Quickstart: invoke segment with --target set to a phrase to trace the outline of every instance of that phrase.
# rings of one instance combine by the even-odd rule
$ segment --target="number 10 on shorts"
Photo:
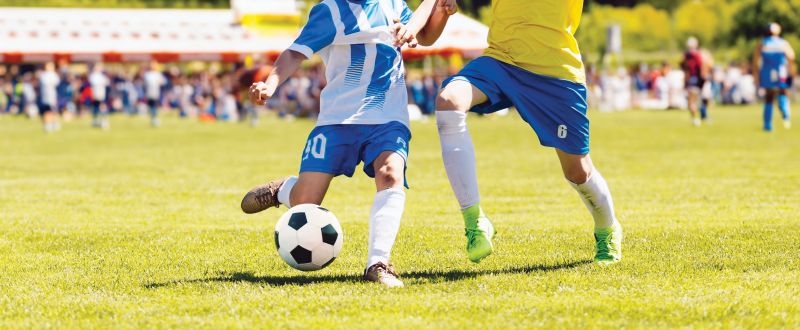
[[[325,159],[325,151],[327,139],[324,135],[320,133],[314,137],[308,140],[305,148],[303,160],[308,159],[309,155],[313,156],[316,159]]]

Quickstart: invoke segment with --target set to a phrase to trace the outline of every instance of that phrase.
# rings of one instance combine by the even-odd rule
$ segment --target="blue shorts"
[[[502,62],[490,57],[482,56],[472,61],[457,74],[443,82],[443,87],[454,80],[466,81],[483,92],[489,100],[472,108],[472,112],[484,114],[491,113],[514,106],[522,117],[535,131],[542,145],[559,149],[570,154],[583,155],[589,153],[589,121],[587,115],[587,90],[585,85],[565,80],[539,75],[518,67]]]
[[[363,171],[369,176],[374,178],[375,174],[372,164],[381,153],[386,151],[395,152],[407,160],[409,151],[410,131],[404,124],[397,122],[391,122],[386,124],[372,125],[360,125],[350,124],[318,126],[311,131],[304,149],[300,168],[300,172],[319,172],[331,174],[335,176],[344,175],[352,177],[358,164],[364,162]]]
[[[791,88],[791,80],[787,78],[783,79],[777,77],[773,77],[778,75],[778,70],[774,70],[762,69],[760,73],[760,87],[765,89],[776,90],[774,89],[783,90]]]

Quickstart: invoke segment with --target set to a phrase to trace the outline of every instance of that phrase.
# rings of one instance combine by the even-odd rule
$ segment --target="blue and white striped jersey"
[[[301,53],[309,58],[318,52],[326,67],[327,84],[321,93],[321,109],[316,126],[340,124],[381,124],[397,121],[408,126],[407,93],[405,82],[405,71],[400,49],[393,46],[394,34],[389,30],[395,17],[407,24],[412,14],[404,0],[323,0],[312,8],[308,22],[297,39],[288,49]]]
[[[761,67],[760,78],[762,82],[770,82],[772,83],[785,82],[789,74],[789,63],[787,55],[789,48],[788,42],[777,36],[771,36],[764,39],[761,48],[762,63]]]

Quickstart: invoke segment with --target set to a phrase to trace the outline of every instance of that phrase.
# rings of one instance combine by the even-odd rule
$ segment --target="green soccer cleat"
[[[617,223],[609,228],[599,228],[595,229],[596,249],[596,254],[594,258],[594,261],[599,264],[604,265],[612,264],[620,261],[622,257],[622,248],[623,232],[620,224]]]
[[[475,205],[461,211],[465,222],[467,242],[467,255],[471,262],[478,263],[491,254],[493,250],[493,245],[491,241],[495,234],[495,230],[491,222],[481,209],[479,205]]]

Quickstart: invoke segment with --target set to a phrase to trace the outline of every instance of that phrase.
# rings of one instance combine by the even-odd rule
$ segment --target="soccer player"
[[[424,0],[414,16],[403,0],[324,0],[312,8],[308,22],[295,42],[280,55],[266,81],[252,84],[250,94],[255,104],[261,104],[274,95],[276,89],[296,72],[302,62],[318,52],[325,64],[328,84],[321,92],[321,108],[316,127],[311,131],[303,152],[299,176],[279,179],[253,189],[242,199],[241,208],[245,213],[256,213],[271,207],[321,203],[333,178],[340,175],[352,176],[359,163],[364,162],[364,171],[369,177],[374,177],[377,191],[370,217],[369,254],[363,279],[380,283],[388,287],[402,287],[403,283],[389,263],[390,252],[398,232],[406,198],[404,187],[406,163],[411,135],[408,127],[407,94],[404,78],[404,66],[399,46],[404,45],[395,38],[408,28],[420,31],[418,41],[425,46],[431,44],[439,37],[447,19],[444,10],[434,10],[437,0]]]
[[[166,79],[162,73],[157,70],[157,62],[153,61],[148,64],[147,71],[143,74],[145,93],[151,119],[151,127],[157,127],[161,124],[158,118],[158,110],[161,103],[161,89],[166,83]]]
[[[42,118],[45,132],[50,133],[59,129],[58,115],[57,114],[59,110],[58,105],[58,93],[57,88],[60,82],[59,76],[56,72],[54,63],[47,62],[44,69],[39,75],[39,82],[41,101],[40,111]]]
[[[93,120],[93,127],[108,129],[110,126],[108,118],[108,109],[103,105],[106,101],[107,88],[111,82],[103,71],[103,67],[101,63],[96,63],[88,79],[92,93],[91,97]]]
[[[787,41],[780,37],[782,29],[778,23],[770,23],[768,36],[764,38],[761,44],[757,49],[754,56],[754,67],[759,73],[754,75],[756,79],[756,85],[763,89],[765,93],[765,102],[763,114],[764,123],[763,128],[766,132],[772,132],[772,120],[773,104],[777,95],[778,105],[783,117],[784,127],[787,129],[791,128],[789,101],[787,91],[791,86],[791,80],[792,64],[795,60],[795,51]]]
[[[555,148],[565,176],[571,186],[578,192],[594,218],[596,246],[595,260],[600,263],[612,263],[621,260],[622,229],[616,218],[610,192],[605,180],[595,168],[589,156],[589,121],[587,117],[585,71],[574,34],[579,25],[584,0],[494,0],[492,4],[493,21],[489,33],[489,47],[482,56],[472,61],[456,75],[446,80],[437,100],[436,114],[445,169],[461,208],[466,228],[468,259],[477,263],[493,252],[492,239],[495,233],[493,225],[480,206],[474,147],[466,124],[467,112],[490,113],[513,106],[537,134],[542,145]],[[447,0],[451,5],[456,0]]]
[[[704,62],[704,57],[702,53],[699,49],[699,43],[698,39],[694,37],[690,37],[687,41],[687,49],[684,55],[684,59],[682,63],[682,68],[685,74],[685,89],[688,95],[688,106],[692,120],[692,123],[696,126],[700,126],[705,115],[698,112],[699,98],[706,81],[706,72]]]

